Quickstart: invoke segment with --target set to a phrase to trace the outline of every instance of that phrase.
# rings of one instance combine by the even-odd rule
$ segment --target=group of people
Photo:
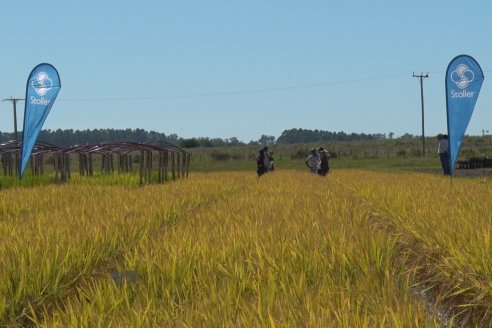
[[[450,175],[451,173],[450,169],[449,156],[449,152],[448,135],[444,134],[439,134],[437,135],[438,143],[438,152],[440,160],[444,175]]]
[[[326,176],[329,171],[329,153],[322,147],[316,148],[312,148],[309,155],[305,161],[306,166],[309,168],[311,173],[317,174],[322,176]]]
[[[311,173],[326,176],[329,171],[329,153],[322,147],[317,148],[313,148],[310,150],[310,154],[305,161],[306,166],[308,167]],[[437,136],[438,142],[438,152],[444,175],[450,175],[449,150],[448,135],[444,134],[438,134]],[[274,164],[273,151],[269,151],[266,146],[260,150],[257,159],[257,171],[258,177],[266,173],[274,170]]]
[[[259,154],[256,160],[257,162],[257,171],[258,177],[268,172],[274,171],[275,167],[274,166],[274,162],[273,151],[269,151],[267,146],[264,147],[264,148],[259,151]]]
[[[308,157],[305,161],[305,163],[310,170],[311,173],[317,174],[322,176],[326,176],[329,171],[329,153],[322,147],[316,148],[312,148]],[[256,159],[257,167],[257,172],[258,178],[264,174],[275,170],[273,152],[268,150],[266,146],[260,150],[258,155]]]

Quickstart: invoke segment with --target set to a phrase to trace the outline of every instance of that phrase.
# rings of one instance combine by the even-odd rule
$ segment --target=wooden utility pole
[[[12,98],[8,98],[1,100],[4,101],[10,101],[13,105],[14,124],[14,136],[15,140],[18,140],[17,121],[16,107],[16,103],[19,101],[26,100],[24,99],[10,97]]]
[[[424,78],[428,78],[428,73],[425,74],[425,76],[422,72],[420,75],[415,75],[417,74],[413,73],[413,77],[419,78],[420,83],[421,95],[421,110],[422,120],[421,118],[422,124],[422,157],[425,157],[425,141],[424,122],[424,105],[423,86],[423,80]]]

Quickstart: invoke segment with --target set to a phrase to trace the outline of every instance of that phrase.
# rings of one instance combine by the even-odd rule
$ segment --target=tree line
[[[386,139],[386,135],[381,133],[370,134],[360,133],[352,133],[348,134],[342,131],[340,132],[333,132],[329,131],[319,130],[298,129],[294,128],[289,130],[284,130],[277,140],[278,145],[279,144],[314,143],[319,142],[342,141],[353,141],[376,140],[382,140]]]
[[[41,131],[38,140],[62,147],[84,144],[95,144],[103,142],[114,142],[118,141],[139,142],[166,141],[180,146],[185,148],[254,145],[293,144],[339,141],[378,140],[386,139],[386,135],[378,133],[374,134],[357,133],[333,132],[320,130],[294,129],[284,130],[278,139],[270,135],[263,135],[257,140],[252,140],[246,143],[235,137],[227,138],[210,138],[206,137],[190,138],[184,138],[180,137],[176,134],[169,134],[153,131],[147,131],[143,129],[99,129],[85,130],[61,129],[53,130],[49,129]],[[5,142],[14,139],[13,133],[5,132],[0,132],[0,142]],[[406,137],[414,137],[406,133]],[[392,139],[392,132],[388,138]]]

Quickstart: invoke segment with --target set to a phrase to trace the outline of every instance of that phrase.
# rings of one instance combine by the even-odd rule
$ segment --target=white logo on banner
[[[44,96],[52,87],[53,83],[51,79],[49,78],[48,74],[44,72],[40,72],[31,82],[31,86],[34,88],[36,93],[40,96]]]
[[[457,67],[451,74],[451,79],[460,89],[464,89],[468,87],[469,83],[471,83],[474,79],[474,75],[473,71],[469,70],[468,66],[464,64],[461,64],[457,66]]]

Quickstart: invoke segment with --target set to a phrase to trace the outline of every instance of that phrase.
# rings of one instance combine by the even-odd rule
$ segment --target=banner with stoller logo
[[[459,55],[452,60],[448,66],[446,73],[446,79],[445,83],[446,87],[447,126],[448,132],[449,154],[449,166],[451,175],[453,175],[455,165],[459,152],[464,134],[471,118],[475,105],[477,101],[484,78],[483,72],[480,66],[476,60],[470,56],[466,55]]]
[[[61,84],[58,72],[51,64],[43,63],[36,66],[31,72],[27,80],[22,141],[21,158],[19,165],[19,178],[22,178],[22,176],[40,131],[48,115],[61,88]]]

